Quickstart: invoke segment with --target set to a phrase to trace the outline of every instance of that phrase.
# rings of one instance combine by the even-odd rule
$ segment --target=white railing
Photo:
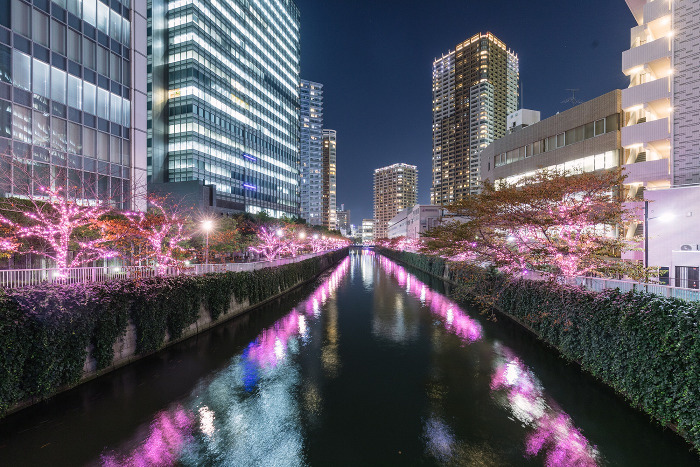
[[[199,275],[215,273],[253,271],[272,267],[276,267],[298,262],[328,253],[328,251],[289,258],[266,261],[243,263],[209,264],[197,264],[179,268],[173,267],[162,269],[152,266],[106,267],[88,267],[74,268],[62,271],[58,269],[22,269],[0,270],[0,288],[16,288],[40,284],[59,283],[67,284],[97,282],[105,282],[110,280],[147,278],[159,276],[163,277],[185,275]]]
[[[575,277],[576,285],[581,285],[590,290],[601,291],[605,289],[613,289],[618,288],[621,292],[636,291],[647,292],[670,298],[677,298],[689,301],[700,301],[700,290],[696,289],[675,287],[658,284],[644,283],[629,281],[597,278],[585,277]]]
[[[622,292],[636,291],[651,293],[665,297],[682,299],[688,301],[700,301],[700,290],[691,288],[676,287],[658,284],[637,282],[625,280],[608,279],[589,277],[576,277],[571,279],[567,279],[563,277],[558,277],[557,281],[561,283],[572,283],[594,291],[602,291],[606,289],[618,289]],[[529,279],[540,280],[545,280],[547,276],[534,272],[530,272],[526,277]]]

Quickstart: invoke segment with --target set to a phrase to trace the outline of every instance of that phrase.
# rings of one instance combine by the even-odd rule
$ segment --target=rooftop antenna
[[[577,99],[576,96],[576,92],[580,92],[580,89],[566,89],[566,91],[571,92],[572,96],[566,100],[562,101],[562,104],[571,104],[572,107],[583,103],[583,102]]]

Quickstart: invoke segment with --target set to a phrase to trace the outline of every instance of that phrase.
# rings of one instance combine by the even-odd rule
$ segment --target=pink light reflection
[[[535,429],[526,439],[526,455],[533,456],[545,451],[546,457],[545,463],[548,467],[571,466],[585,467],[598,465],[598,452],[574,425],[569,415],[550,402],[530,369],[525,365],[507,348],[501,347],[504,358],[498,363],[491,382],[491,389],[495,391],[505,390],[511,411],[521,421]]]
[[[403,267],[383,256],[379,256],[379,262],[382,268],[392,276],[396,278],[400,287],[405,288],[408,293],[422,302],[435,314],[441,318],[444,326],[447,330],[469,343],[476,342],[482,338],[482,328],[480,324],[471,318],[453,301],[441,294],[432,290],[428,286],[406,271]]]
[[[158,413],[151,424],[148,438],[127,457],[122,458],[112,455],[102,456],[102,464],[107,467],[128,466],[168,466],[175,465],[187,440],[191,437],[194,417],[183,408],[179,407],[172,412],[165,411]]]
[[[350,258],[346,257],[340,264],[334,272],[303,302],[298,305],[290,314],[276,322],[273,326],[261,332],[257,339],[249,346],[247,356],[261,368],[275,368],[286,356],[289,342],[293,337],[300,336],[304,337],[308,331],[307,318],[318,318],[320,314],[320,309],[338,288],[342,279],[347,275],[350,267]]]

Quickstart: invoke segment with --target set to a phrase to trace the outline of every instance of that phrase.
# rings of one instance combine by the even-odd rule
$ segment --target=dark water
[[[613,394],[508,322],[492,323],[444,297],[444,284],[369,253],[356,251],[331,274],[262,309],[0,422],[0,465],[354,465],[591,465],[670,466],[699,465],[698,458],[678,437],[658,427]]]

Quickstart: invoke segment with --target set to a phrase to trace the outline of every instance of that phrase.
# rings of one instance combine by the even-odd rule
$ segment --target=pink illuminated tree
[[[257,245],[250,247],[250,250],[263,256],[267,259],[270,260],[274,259],[284,252],[286,248],[285,241],[283,240],[284,232],[281,228],[260,227],[257,233]]]
[[[284,253],[291,255],[291,257],[296,257],[301,252],[309,249],[308,234],[304,228],[296,224],[287,224],[282,229],[283,234],[282,236],[282,240],[284,244]]]
[[[55,169],[8,155],[3,155],[0,181],[5,198],[0,198],[0,223],[13,233],[13,237],[3,239],[6,246],[11,248],[21,244],[23,253],[33,253],[51,260],[63,275],[70,269],[115,256],[115,252],[101,239],[98,220],[112,210],[109,197],[100,198],[91,193],[83,186],[70,186],[65,176],[65,169]]]
[[[128,223],[129,230],[143,241],[146,246],[143,252],[145,259],[156,263],[159,273],[163,273],[169,267],[182,267],[186,261],[192,258],[192,252],[183,245],[192,237],[187,228],[188,218],[176,205],[172,205],[161,197],[151,195],[148,200],[149,208],[147,212],[133,212],[125,213]]]
[[[446,222],[427,234],[424,251],[450,258],[465,258],[475,263],[492,265],[504,272],[518,275],[534,270],[554,276],[562,275],[568,278],[616,266],[619,270],[624,264],[619,259],[620,252],[631,247],[631,243],[615,234],[616,228],[630,220],[619,193],[624,181],[621,171],[615,170],[586,173],[572,173],[559,171],[543,170],[514,184],[502,182],[497,185],[486,182],[481,193],[447,207],[454,220]]]

